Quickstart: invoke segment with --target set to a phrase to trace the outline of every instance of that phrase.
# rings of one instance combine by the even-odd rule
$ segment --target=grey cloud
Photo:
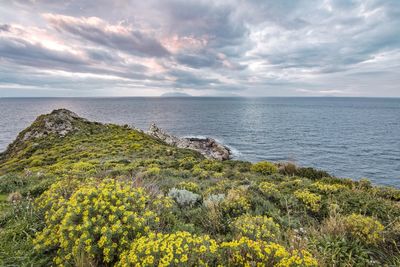
[[[8,32],[10,29],[10,25],[6,24],[1,24],[0,27],[0,31],[3,31]]]
[[[69,65],[74,66],[84,64],[84,61],[78,57],[70,53],[61,52],[47,49],[42,46],[38,44],[36,45],[19,38],[8,38],[0,36],[0,56],[4,59],[8,59],[19,64],[40,67],[47,67],[49,68],[59,66],[59,64],[64,65]]]
[[[181,64],[189,66],[194,68],[213,67],[221,66],[221,62],[220,61],[215,54],[206,52],[206,54],[200,53],[195,54],[191,54],[187,53],[179,54],[176,56],[176,60]]]
[[[108,62],[110,64],[103,66],[98,64],[101,61],[92,62],[88,59],[83,58],[69,52],[63,51],[59,51],[48,49],[39,44],[33,44],[21,38],[8,38],[0,36],[0,57],[9,64],[15,64],[21,66],[26,66],[48,70],[60,70],[75,73],[88,73],[102,75],[111,75],[122,78],[143,80],[148,79],[161,80],[161,77],[154,76],[150,76],[145,73],[146,68],[139,64],[122,64],[118,61],[114,62]],[[112,59],[108,54],[103,53],[101,57],[98,50],[97,53],[97,60],[101,59],[103,62],[107,56],[109,57],[105,62]],[[93,50],[91,56],[93,59]],[[3,83],[6,80],[2,79]]]
[[[117,31],[107,30],[107,27],[114,26],[105,24],[104,22],[97,18],[95,19],[100,23],[91,23],[91,18],[76,18],[67,16],[47,14],[46,17],[51,24],[58,30],[62,32],[67,32],[71,34],[85,39],[97,44],[127,52],[134,55],[156,57],[161,57],[169,55],[169,52],[155,39],[139,31],[128,29],[124,29],[124,31]]]
[[[217,79],[205,78],[187,71],[179,70],[173,70],[169,72],[170,75],[176,78],[175,85],[177,88],[182,87],[192,87],[192,86],[204,88],[204,86],[209,86],[213,84],[218,84],[221,82]]]

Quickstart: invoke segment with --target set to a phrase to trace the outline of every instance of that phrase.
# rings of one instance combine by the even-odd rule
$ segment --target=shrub
[[[262,182],[258,187],[261,192],[266,196],[269,197],[273,197],[280,193],[276,185],[272,183],[268,182]]]
[[[263,241],[254,241],[244,237],[240,239],[227,242],[218,243],[206,235],[199,236],[191,234],[187,232],[177,232],[171,234],[151,233],[147,236],[136,239],[132,244],[130,248],[121,254],[120,260],[116,265],[120,267],[139,266],[282,266],[317,266],[317,262],[310,253],[304,250],[294,250],[290,252],[280,245],[275,243],[270,243]]]
[[[209,195],[204,201],[204,205],[209,208],[212,207],[218,206],[224,199],[225,198],[225,194],[211,194],[213,195]]]
[[[295,175],[297,171],[297,167],[294,163],[288,162],[284,163],[279,164],[279,172],[285,175],[289,175],[291,176]]]
[[[382,234],[384,227],[379,221],[371,217],[365,216],[358,214],[352,214],[344,218],[345,227],[349,234],[354,237],[363,241],[370,244],[379,242],[383,240]]]
[[[185,182],[180,182],[178,185],[178,186],[180,189],[184,189],[192,192],[197,193],[200,191],[200,188],[198,184],[194,182],[189,182],[183,181]]]
[[[223,164],[220,162],[216,160],[202,160],[204,161],[200,162],[199,167],[200,167],[205,170],[210,171],[221,172],[223,169]]]
[[[184,207],[192,207],[201,200],[201,196],[199,195],[184,189],[179,189],[173,188],[168,192],[168,196],[176,201],[179,206]]]
[[[146,171],[147,174],[151,176],[156,176],[160,174],[161,170],[159,167],[155,166],[148,168]]]
[[[29,183],[29,177],[28,179],[25,177],[20,175],[20,176],[12,174],[8,174],[6,175],[0,176],[0,193],[10,193],[17,190],[22,187],[25,186]]]
[[[16,192],[10,193],[7,198],[8,202],[15,203],[17,203],[21,201],[22,200],[22,196],[18,191]]]
[[[91,261],[99,264],[115,262],[121,251],[127,248],[131,241],[143,235],[158,225],[159,219],[155,207],[171,207],[167,199],[161,198],[151,200],[149,195],[141,188],[133,188],[129,183],[112,180],[105,180],[99,184],[92,182],[80,188],[68,199],[62,197],[55,201],[48,198],[52,195],[57,195],[59,187],[52,188],[39,202],[39,206],[48,207],[45,218],[46,226],[35,238],[36,250],[57,248],[57,256],[54,260],[57,265],[61,264],[73,265],[73,262],[83,254]]]
[[[178,161],[179,165],[179,167],[185,169],[185,170],[189,170],[193,168],[193,167],[196,163],[196,160],[192,157],[186,157],[182,159],[181,159]]]
[[[135,240],[130,247],[130,249],[121,254],[120,260],[117,266],[123,267],[132,266],[207,266],[212,265],[215,260],[217,254],[218,246],[215,240],[206,235],[201,236],[193,235],[187,232],[181,232],[171,233],[173,234],[151,233],[147,236]]]
[[[43,245],[47,247],[57,247],[59,243],[59,231],[61,222],[65,216],[68,205],[68,200],[73,193],[81,184],[80,180],[72,179],[65,179],[55,183],[36,200],[36,205],[39,211],[44,212],[44,222],[48,225],[40,234],[47,237],[46,238]]]
[[[320,210],[321,204],[321,196],[310,192],[307,190],[298,190],[294,192],[295,197],[305,204],[307,207],[309,209],[314,212],[318,212]]]
[[[389,187],[374,187],[374,188],[370,190],[377,195],[383,198],[390,199],[396,201],[400,201],[400,189]]]
[[[367,248],[358,240],[350,240],[340,235],[324,235],[318,237],[313,243],[315,242],[315,249],[317,249],[322,262],[321,266],[382,266],[372,259],[371,250]],[[397,266],[395,265],[388,265],[391,266]]]
[[[238,217],[233,223],[232,227],[234,233],[238,236],[243,237],[247,237],[254,240],[272,240],[276,239],[279,235],[280,229],[279,225],[274,222],[272,218],[265,216],[251,216],[246,214]]]
[[[240,239],[229,242],[223,242],[220,246],[220,256],[219,261],[222,266],[300,266],[304,267],[309,266],[318,266],[316,259],[314,259],[310,253],[304,250],[298,251],[299,250],[288,251],[281,245],[274,243],[270,243],[259,240],[255,241],[244,237]]]
[[[319,170],[309,167],[301,167],[303,168],[298,168],[296,172],[296,175],[314,180],[319,179],[326,177],[332,177],[325,171]]]
[[[247,193],[245,190],[241,189],[230,189],[227,194],[226,198],[222,201],[221,206],[224,212],[228,215],[232,217],[235,217],[244,213],[248,211],[251,207],[250,203],[247,197]]]
[[[312,187],[316,188],[319,191],[325,193],[333,193],[346,188],[346,186],[338,184],[329,184],[323,183],[319,181],[312,184]]]
[[[266,175],[276,173],[278,172],[278,169],[275,164],[271,163],[272,162],[262,161],[264,162],[259,162],[252,165],[251,167],[251,171],[263,174],[264,175]]]
[[[360,179],[361,180],[355,182],[358,188],[361,189],[370,189],[372,188],[372,184],[371,181],[366,178],[364,178]]]

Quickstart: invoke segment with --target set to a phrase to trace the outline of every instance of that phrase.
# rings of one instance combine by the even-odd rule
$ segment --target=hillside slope
[[[40,116],[33,124],[22,132],[0,157],[0,266],[50,266],[54,264],[65,266],[134,266],[138,263],[147,266],[185,266],[210,265],[237,266],[262,264],[268,266],[400,266],[400,191],[393,188],[375,187],[365,180],[359,182],[332,177],[325,172],[309,168],[300,168],[290,164],[252,163],[232,160],[220,161],[205,159],[199,152],[177,148],[126,126],[90,122],[67,110],[57,110],[49,114]]]

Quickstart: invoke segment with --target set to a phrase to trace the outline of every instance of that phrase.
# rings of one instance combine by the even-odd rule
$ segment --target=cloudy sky
[[[185,92],[193,95],[232,96],[389,96],[400,97],[400,0],[395,0],[336,0],[315,1],[305,0],[248,0],[173,1],[165,0],[66,0],[62,1],[44,0],[2,0],[0,4],[0,97],[13,96],[155,96],[167,92]]]

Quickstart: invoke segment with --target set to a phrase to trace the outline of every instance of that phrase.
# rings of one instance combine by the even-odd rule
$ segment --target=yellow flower
[[[310,210],[314,212],[318,212],[320,210],[321,204],[321,199],[322,199],[320,195],[309,192],[306,188],[306,190],[298,190],[294,192],[295,197],[305,204]]]

